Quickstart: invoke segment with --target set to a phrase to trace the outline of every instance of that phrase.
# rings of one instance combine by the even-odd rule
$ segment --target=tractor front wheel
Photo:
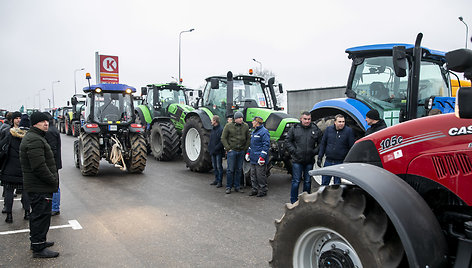
[[[320,187],[318,191],[312,194],[303,193],[297,202],[286,205],[285,215],[276,223],[276,234],[271,242],[273,250],[273,257],[270,263],[272,267],[399,267],[403,259],[404,250],[400,240],[391,222],[381,207],[360,188],[348,186],[334,186],[330,187]]]
[[[171,122],[161,121],[153,124],[151,129],[149,139],[151,151],[153,155],[157,160],[162,161],[167,161],[172,160],[176,158],[179,150],[180,144],[180,139],[178,134],[174,126]]]

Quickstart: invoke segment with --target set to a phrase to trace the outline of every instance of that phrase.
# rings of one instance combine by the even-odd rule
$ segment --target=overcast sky
[[[193,32],[182,34],[182,50],[181,73],[185,85],[190,88],[200,88],[208,76],[226,74],[230,69],[234,73],[246,73],[249,68],[260,68],[253,58],[262,63],[262,67],[273,72],[286,90],[345,85],[350,65],[345,49],[354,46],[379,43],[414,43],[417,33],[422,32],[424,36],[422,45],[433,49],[447,51],[465,46],[465,25],[457,19],[460,15],[472,27],[472,0],[447,1],[429,0],[366,1],[362,0],[318,1],[314,0],[296,1],[240,0],[236,1],[212,0],[176,0],[172,1],[130,0],[92,0],[71,1],[63,0],[0,0],[0,107],[15,111],[23,104],[38,106],[38,94],[43,108],[48,106],[48,99],[52,99],[52,81],[61,81],[54,84],[55,106],[64,106],[74,92],[74,70],[82,68],[86,70],[77,72],[77,88],[79,93],[86,84],[85,72],[91,72],[95,84],[95,52],[105,55],[115,55],[119,57],[120,82],[139,88],[147,84],[169,82],[178,76],[178,54],[179,32],[194,28]]]

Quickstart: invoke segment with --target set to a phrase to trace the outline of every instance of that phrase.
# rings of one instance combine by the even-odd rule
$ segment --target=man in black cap
[[[30,240],[34,258],[52,258],[57,257],[60,253],[49,250],[48,247],[53,246],[55,242],[47,242],[46,237],[49,229],[51,216],[51,209],[53,193],[57,192],[59,184],[54,155],[45,137],[49,127],[49,120],[48,116],[41,112],[34,112],[31,116],[30,120],[32,126],[23,139],[20,146],[20,158],[23,174],[24,191],[28,193],[30,200],[32,211],[30,215]]]
[[[387,126],[384,120],[380,118],[379,112],[377,110],[373,109],[366,113],[366,120],[367,124],[371,127],[366,130],[365,136],[369,135],[382,129],[386,128]]]

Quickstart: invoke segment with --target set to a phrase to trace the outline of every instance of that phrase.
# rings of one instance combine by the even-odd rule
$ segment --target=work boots
[[[49,250],[48,248],[45,248],[38,252],[33,252],[33,258],[54,258],[59,256],[59,253],[54,251]]]
[[[12,223],[13,222],[12,213],[7,213],[7,218],[6,216],[5,222],[10,223]]]

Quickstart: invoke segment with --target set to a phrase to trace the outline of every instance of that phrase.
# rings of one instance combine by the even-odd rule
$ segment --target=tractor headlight
[[[102,89],[98,87],[98,88],[95,89],[96,94],[97,93],[101,93],[102,91]]]
[[[124,91],[128,94],[131,94],[132,90],[129,88],[128,88]]]

